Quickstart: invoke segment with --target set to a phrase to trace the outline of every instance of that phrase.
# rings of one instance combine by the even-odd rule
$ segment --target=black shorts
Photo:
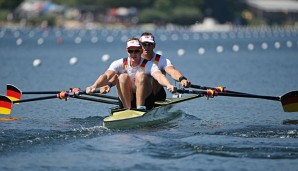
[[[154,98],[155,101],[165,101],[167,95],[163,87],[160,88],[160,89],[156,94]]]
[[[149,110],[153,108],[154,107],[155,97],[153,93],[153,91],[145,100],[145,104],[143,105],[145,105],[147,110]],[[134,92],[133,96],[133,100],[131,102],[131,108],[137,108],[136,103],[136,95]],[[119,100],[119,107],[122,108],[123,108],[123,105],[120,99]]]

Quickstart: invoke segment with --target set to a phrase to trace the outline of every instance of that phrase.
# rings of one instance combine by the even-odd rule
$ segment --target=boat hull
[[[201,97],[200,95],[192,95],[192,96],[168,99],[166,101],[162,102],[156,102],[156,107],[149,111],[143,111],[131,109],[132,110],[116,109],[112,110],[112,115],[109,116],[103,119],[103,125],[104,126],[110,129],[128,129],[132,128],[150,126],[157,125],[163,123],[165,123],[178,117],[181,116],[181,113],[173,110],[174,104],[189,100],[196,98]]]
[[[150,112],[146,112],[135,110],[125,110],[112,115],[104,119],[103,126],[104,126],[110,129],[127,129],[143,127],[151,126],[160,124],[168,122],[172,120],[181,116],[181,113],[172,111],[173,105],[166,105],[168,106],[163,106],[157,107],[152,110],[148,111]],[[115,115],[123,115],[119,117]]]

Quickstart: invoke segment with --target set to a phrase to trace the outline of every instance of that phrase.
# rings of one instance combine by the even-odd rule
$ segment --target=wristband
[[[187,78],[183,76],[179,77],[178,81],[181,82],[183,80],[187,80]]]
[[[114,86],[111,82],[108,82],[107,84],[110,88]]]

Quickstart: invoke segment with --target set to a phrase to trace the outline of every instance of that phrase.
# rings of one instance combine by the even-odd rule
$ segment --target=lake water
[[[151,127],[129,130],[110,130],[101,126],[103,118],[109,115],[109,109],[112,105],[73,99],[67,101],[55,99],[31,102],[14,105],[11,116],[1,115],[0,117],[20,117],[19,121],[0,122],[0,170],[127,170],[279,170],[298,170],[298,125],[285,123],[290,120],[298,120],[298,113],[284,113],[280,103],[275,101],[229,97],[216,97],[211,99],[201,98],[179,104],[175,107],[183,116],[168,123]],[[224,86],[231,90],[263,95],[279,96],[298,88],[298,28],[239,28],[228,32],[193,33],[186,30],[156,30],[152,31],[156,37],[158,51],[170,58],[173,64],[194,84],[209,86]],[[5,94],[6,84],[12,84],[24,91],[58,91],[76,87],[84,88],[92,84],[100,74],[104,72],[112,61],[126,56],[125,41],[131,37],[138,37],[144,30],[140,29],[118,30],[103,29],[99,30],[27,29],[16,29],[0,28],[0,94]],[[32,63],[36,59],[41,59],[41,65],[35,68]],[[24,99],[49,95],[22,95]],[[69,62],[72,57],[76,57],[77,63],[73,65]],[[116,95],[115,87],[109,95]]]

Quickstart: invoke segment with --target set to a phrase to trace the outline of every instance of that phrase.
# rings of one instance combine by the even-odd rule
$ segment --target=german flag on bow
[[[281,102],[283,106],[284,110],[284,111],[289,112],[297,112],[298,110],[298,91],[294,91],[290,92],[286,94],[281,97]]]
[[[22,95],[21,89],[20,91],[17,87],[13,86],[15,85],[7,84],[7,87],[6,96],[12,101],[20,100]]]
[[[12,103],[12,102],[8,97],[0,95],[0,114],[9,114],[11,113]]]

